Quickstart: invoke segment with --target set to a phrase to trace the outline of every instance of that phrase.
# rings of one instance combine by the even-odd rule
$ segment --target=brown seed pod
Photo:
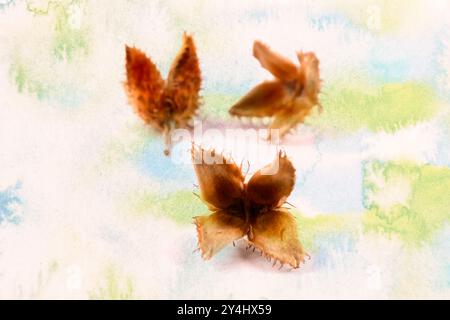
[[[139,49],[126,46],[126,66],[127,80],[125,84],[125,89],[130,103],[140,117],[156,131],[164,135],[166,144],[165,155],[170,154],[170,134],[174,128],[187,128],[191,119],[195,116],[199,106],[199,93],[201,85],[201,73],[193,37],[184,33],[183,38],[183,44],[172,64],[166,82],[162,79],[161,75],[154,63]]]
[[[286,209],[281,207],[292,191],[295,183],[295,169],[285,154],[280,152],[276,160],[278,164],[278,171],[271,175],[264,175],[264,168],[255,173],[247,183],[244,182],[244,177],[239,167],[232,161],[214,153],[193,145],[191,152],[195,171],[199,182],[200,196],[212,213],[208,215],[195,217],[194,221],[197,227],[199,246],[203,259],[209,259],[226,246],[241,238],[246,236],[250,247],[256,248],[265,257],[279,261],[281,265],[288,264],[297,269],[308,254],[303,249],[298,238],[295,217]],[[210,161],[212,157],[215,161]]]
[[[229,111],[230,114],[240,117],[272,117],[273,119],[270,125],[270,129],[279,129],[281,138],[292,129],[305,120],[315,106],[321,108],[318,97],[320,91],[321,83],[319,71],[319,61],[313,52],[304,53],[300,52],[296,54],[301,65],[298,66],[286,58],[273,51],[266,45],[259,41],[254,41],[253,54],[255,58],[259,60],[261,66],[271,72],[275,79],[261,83],[251,90],[233,106]]]

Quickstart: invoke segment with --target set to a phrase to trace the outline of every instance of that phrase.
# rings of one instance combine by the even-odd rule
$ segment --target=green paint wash
[[[49,262],[49,273],[53,274],[54,273],[59,270],[59,264],[57,260],[53,260],[50,264]]]
[[[53,43],[53,52],[56,57],[61,60],[67,59],[68,61],[72,60],[75,55],[87,55],[89,52],[90,43],[89,30],[86,24],[81,24],[83,12],[83,5],[82,1],[72,1],[69,6],[60,6],[56,7],[57,12],[56,16],[55,33]],[[80,18],[80,22],[76,21]]]
[[[239,100],[239,96],[235,95],[224,94],[218,93],[209,93],[203,93],[203,103],[201,107],[202,113],[208,116],[212,116],[217,119],[223,120],[224,119],[229,119],[229,115],[228,111],[234,103],[235,103]]]
[[[130,201],[132,203],[131,208],[131,213],[140,216],[150,214],[167,217],[180,224],[187,224],[192,223],[192,218],[196,216],[210,214],[206,205],[190,191],[178,191],[164,196],[150,192],[146,193],[142,193],[138,196],[134,195]],[[313,243],[317,236],[323,235],[330,232],[337,232],[355,235],[356,237],[358,227],[361,223],[360,218],[356,216],[348,214],[330,215],[322,215],[314,217],[306,217],[294,211],[292,212],[297,218],[297,224],[301,241],[303,245],[311,250],[315,250]]]
[[[36,94],[39,100],[42,100],[50,95],[52,90],[49,83],[46,83],[44,79],[40,79],[40,77],[34,74],[31,65],[27,65],[21,62],[17,56],[12,63],[9,70],[9,74],[13,81],[16,85],[20,93]]]
[[[27,82],[27,71],[24,65],[16,61],[17,62],[12,63],[11,67],[10,68],[10,76],[13,77],[15,83],[20,93],[23,93],[25,89],[27,86],[30,87],[28,83]],[[34,87],[33,84],[32,87]],[[29,88],[27,89],[30,90]]]
[[[77,55],[88,55],[90,45],[89,28],[84,22],[86,14],[86,1],[82,0],[71,0],[53,1],[49,0],[44,5],[38,6],[32,1],[27,1],[27,10],[37,16],[51,16],[54,21],[52,48],[52,52],[57,59],[71,61]]]
[[[118,131],[114,138],[110,141],[107,144],[101,151],[102,155],[102,159],[100,163],[95,166],[95,170],[102,168],[102,170],[109,168],[113,168],[118,165],[136,156],[136,154],[142,151],[145,147],[149,139],[158,138],[152,131],[147,130],[147,128],[142,125],[134,125],[136,126],[123,128],[119,131]]]
[[[332,128],[349,132],[353,132],[365,128],[371,131],[379,131],[394,132],[400,128],[430,119],[438,108],[438,102],[431,88],[424,84],[412,82],[386,84],[377,87],[342,81],[326,85],[321,96],[321,102],[323,106],[323,113],[311,117],[308,122],[324,129]]]
[[[125,276],[116,268],[112,266],[108,266],[106,270],[104,282],[96,289],[89,293],[89,298],[95,300],[127,300],[136,299],[136,296],[134,290],[133,282],[130,277]]]
[[[54,276],[57,271],[59,271],[60,267],[60,266],[57,260],[53,260],[48,263],[46,268],[43,268],[39,270],[37,281],[37,286],[36,297],[40,298],[45,288],[50,282]]]
[[[386,34],[395,32],[404,28],[411,21],[407,19],[412,16],[416,16],[423,4],[420,0],[399,0],[395,1],[387,0],[371,0],[369,1],[362,1],[336,2],[332,5],[334,10],[341,12],[353,22],[356,26],[378,33]]]
[[[18,89],[19,93],[26,94],[37,97],[39,101],[50,100],[68,106],[76,106],[80,104],[83,99],[80,90],[76,88],[78,85],[70,80],[64,80],[64,78],[54,77],[51,73],[45,74],[40,74],[39,71],[35,70],[33,64],[23,62],[17,55],[9,67],[9,76]]]
[[[365,165],[364,178],[365,205],[367,210],[363,218],[363,224],[366,232],[375,232],[389,236],[397,236],[410,246],[417,246],[431,240],[436,233],[443,228],[444,224],[450,222],[450,168],[425,165],[418,165],[411,163],[373,162]],[[401,201],[396,201],[395,196],[390,203],[380,203],[382,198],[376,196],[399,181],[409,181],[408,194],[402,197]],[[392,188],[392,192],[402,193]]]
[[[65,1],[47,1],[39,7],[32,1],[27,1],[27,10],[33,14],[36,25],[49,21],[49,32],[41,35],[43,38],[50,37],[50,46],[40,50],[31,58],[21,52],[28,46],[18,46],[13,56],[9,69],[10,77],[17,87],[19,92],[35,96],[40,100],[51,100],[68,106],[79,105],[83,98],[79,88],[86,81],[79,79],[78,72],[84,66],[80,65],[89,52],[90,41],[88,25],[84,21],[85,1],[77,0]],[[42,41],[42,45],[46,45],[47,41]],[[40,20],[45,16],[45,21]],[[37,59],[40,63],[36,64]]]
[[[303,215],[293,212],[297,218],[296,220],[300,241],[307,252],[312,253],[317,252],[320,248],[316,240],[332,233],[333,234],[348,235],[355,239],[358,235],[359,227],[361,224],[361,220],[359,216],[348,214],[338,214],[320,215],[312,217],[307,217]]]
[[[194,195],[191,191],[177,191],[166,195],[162,195],[149,192],[147,193],[142,193],[138,196],[134,195],[131,201],[131,212],[140,216],[150,214],[162,217],[167,217],[180,224],[187,224],[192,223],[193,217],[206,214],[208,213],[208,209],[199,198]]]

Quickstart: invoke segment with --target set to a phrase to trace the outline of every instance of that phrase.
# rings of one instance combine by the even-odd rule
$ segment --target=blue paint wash
[[[349,18],[342,14],[336,13],[326,13],[321,15],[313,16],[307,16],[308,21],[312,26],[314,28],[319,31],[325,31],[326,29],[330,29],[337,26],[342,26],[351,30],[360,31],[360,28],[352,22]]]
[[[434,286],[440,290],[448,290],[450,287],[450,226],[448,223],[447,226],[443,228],[441,232],[436,235],[432,243],[431,250],[434,257],[438,257],[438,270],[437,275],[434,280]]]
[[[314,247],[318,248],[318,250],[314,252],[314,259],[313,263],[315,268],[335,268],[335,263],[334,259],[330,259],[330,257],[333,253],[337,253],[342,256],[349,253],[355,253],[355,247],[356,239],[354,235],[345,231],[337,231],[335,232],[325,233],[318,236],[314,239],[313,244]]]
[[[449,71],[444,68],[443,64],[443,60],[450,58],[450,32],[448,29],[448,24],[442,28],[439,34],[436,38],[435,49],[432,55],[437,57],[437,59],[430,59],[433,69],[438,71],[434,74],[433,83],[433,87],[437,89],[440,98],[444,100],[448,103],[450,103],[450,92],[449,88],[450,84],[450,76]]]
[[[69,84],[62,84],[58,86],[54,93],[53,101],[57,104],[61,105],[63,107],[71,108],[75,108],[80,106],[84,104],[88,99],[90,94],[87,89],[83,88],[78,88],[73,85]]]
[[[10,187],[3,191],[0,191],[0,224],[7,223],[11,223],[17,225],[22,221],[22,218],[13,208],[14,205],[22,205],[23,203],[22,199],[18,195],[18,191],[21,187],[21,183],[17,182],[15,185]]]
[[[272,19],[273,19],[275,13],[273,10],[253,9],[255,10],[250,10],[244,13],[242,17],[239,18],[239,22],[254,23],[256,22],[257,24],[266,23]]]
[[[171,156],[168,157],[163,154],[164,147],[162,137],[149,140],[141,151],[140,151],[135,160],[137,166],[142,173],[152,177],[153,179],[162,184],[170,183],[170,182],[174,183],[182,189],[192,189],[196,180],[188,152],[190,149],[190,145],[186,144],[175,144],[172,149]],[[180,159],[175,158],[180,154],[183,156],[183,163],[178,163]]]
[[[363,185],[362,162],[358,161],[342,165],[337,168],[329,164],[325,156],[331,153],[344,156],[348,153],[360,153],[363,149],[362,140],[365,134],[361,133],[355,135],[332,139],[327,139],[317,144],[321,157],[313,169],[306,172],[298,172],[296,186],[291,197],[300,196],[307,199],[316,208],[320,211],[338,213],[360,212],[364,210],[362,198]],[[175,186],[180,190],[192,189],[197,180],[189,157],[190,144],[174,144],[171,157],[166,157],[163,153],[164,147],[162,137],[153,139],[149,139],[142,150],[138,153],[134,161],[140,171],[162,185],[167,185],[171,188]],[[178,163],[175,159],[181,153],[184,158],[182,163]]]
[[[13,0],[0,0],[0,11],[5,10],[11,5],[14,5],[15,3],[15,1]]]
[[[360,163],[332,168],[322,163],[317,165],[314,171],[309,174],[307,179],[301,184],[297,184],[296,190],[294,194],[298,193],[303,198],[308,199],[308,202],[320,211],[326,213],[339,213],[362,212],[364,208],[362,204],[362,176]]]
[[[365,149],[362,143],[365,133],[360,133],[350,136],[340,137],[332,139],[327,138],[317,144],[320,154],[320,158],[312,170],[305,172],[299,172],[297,175],[296,187],[293,193],[293,197],[299,196],[305,199],[315,208],[324,213],[342,213],[361,212],[364,210],[362,197],[363,187],[362,160],[360,159],[347,163],[343,162],[336,164],[328,163],[329,159],[328,155],[332,154],[338,157],[344,157],[349,154],[359,154]]]
[[[360,66],[361,70],[365,70],[370,75],[371,79],[378,81],[380,83],[386,83],[410,81],[417,81],[426,82],[436,87],[435,78],[442,73],[442,67],[436,59],[430,59],[430,57],[436,57],[445,50],[449,50],[445,44],[450,40],[447,32],[442,30],[434,33],[429,33],[423,36],[419,39],[415,38],[413,39],[385,36],[381,38],[373,38],[374,42],[370,54],[364,64]],[[365,29],[362,29],[343,14],[333,13],[327,13],[319,15],[307,17],[312,27],[319,31],[325,31],[337,26],[344,27],[349,32],[355,32],[360,33]],[[366,34],[372,34],[368,29]],[[342,40],[345,41],[345,34]]]
[[[439,73],[442,67],[439,67],[435,60],[429,58],[436,55],[438,35],[431,34],[413,41],[396,37],[387,37],[382,39],[378,39],[372,48],[366,66],[366,70],[372,79],[382,84],[395,82],[416,81],[425,82],[433,86],[434,80]],[[417,44],[420,40],[420,45]]]

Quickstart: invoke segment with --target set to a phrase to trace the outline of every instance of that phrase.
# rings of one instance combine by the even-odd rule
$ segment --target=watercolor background
[[[450,298],[450,2],[445,0],[295,1],[227,1],[61,0],[0,0],[0,298],[186,299],[205,298],[237,299],[368,298]],[[185,29],[195,36],[204,79],[202,117],[224,124],[235,122],[227,116],[227,109],[252,86],[270,77],[250,54],[253,39],[261,39],[292,59],[296,50],[313,50],[320,59],[324,85],[321,97],[324,110],[309,117],[306,124],[286,140],[286,150],[299,172],[295,190],[288,201],[293,204],[303,245],[314,258],[297,271],[278,270],[257,255],[245,251],[243,244],[225,249],[212,260],[205,263],[194,250],[197,242],[192,217],[206,213],[206,207],[193,195],[195,179],[191,166],[163,157],[161,140],[150,132],[130,108],[123,91],[125,43],[143,48],[165,75]]]

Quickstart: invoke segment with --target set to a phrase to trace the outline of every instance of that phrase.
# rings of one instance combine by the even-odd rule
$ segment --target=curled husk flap
[[[296,54],[300,65],[298,66],[285,57],[282,56],[272,50],[266,45],[259,41],[255,41],[253,48],[253,55],[260,62],[261,66],[270,72],[275,78],[274,80],[263,82],[252,89],[231,107],[229,114],[240,117],[272,117],[272,121],[270,125],[270,129],[278,129],[280,138],[284,136],[299,124],[304,122],[306,117],[310,114],[315,106],[321,107],[319,100],[319,95],[321,87],[321,83],[319,69],[319,61],[314,53],[310,52],[300,52]]]
[[[257,171],[246,184],[240,168],[232,161],[217,153],[213,150],[208,150],[192,145],[192,159],[195,171],[198,179],[201,199],[206,203],[211,213],[207,215],[195,217],[194,221],[197,227],[197,233],[200,250],[204,259],[210,259],[223,248],[235,240],[246,237],[250,244],[259,250],[267,257],[296,268],[304,261],[305,253],[298,238],[296,222],[294,217],[288,210],[281,207],[294,188],[295,180],[295,168],[283,152],[279,152],[273,163]]]
[[[190,122],[197,113],[200,99],[199,94],[201,86],[201,73],[195,45],[192,36],[185,34],[183,36],[183,42],[181,48],[172,64],[166,81],[163,80],[155,64],[139,49],[126,46],[126,69],[127,79],[125,83],[125,89],[130,103],[141,118],[156,131],[165,135],[166,147],[166,154],[170,153],[170,136],[173,129],[180,128],[190,127]]]

